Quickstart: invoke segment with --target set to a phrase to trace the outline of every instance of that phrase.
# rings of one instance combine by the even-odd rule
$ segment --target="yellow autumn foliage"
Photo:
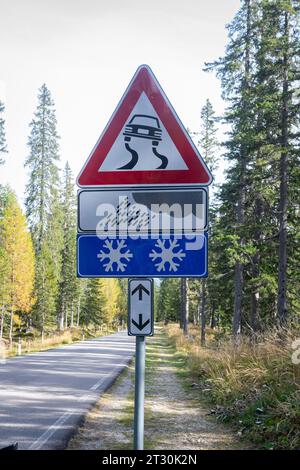
[[[34,282],[34,252],[31,237],[27,227],[25,215],[22,212],[14,193],[10,191],[1,222],[1,238],[2,258],[1,262],[5,267],[6,275],[4,281],[3,291],[5,291],[7,303],[7,310],[15,311],[29,312],[34,302],[33,292]]]
[[[104,320],[107,323],[112,323],[119,313],[120,307],[121,302],[120,301],[122,293],[118,280],[114,278],[110,278],[106,279],[100,279],[102,294],[104,298],[104,304],[103,308]]]

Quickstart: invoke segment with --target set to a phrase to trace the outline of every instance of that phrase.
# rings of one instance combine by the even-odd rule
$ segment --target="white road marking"
[[[39,438],[30,445],[29,450],[38,450],[42,448],[46,443],[61,426],[74,414],[75,410],[68,410],[49,427]],[[105,376],[96,382],[88,391],[88,392],[92,391],[96,391],[105,381],[109,376]],[[85,401],[90,398],[92,398],[92,395],[88,393],[85,393],[76,401],[80,402]],[[116,366],[118,367],[113,368],[111,372],[110,376],[113,375],[114,371],[118,369],[121,371],[120,366]]]
[[[42,448],[43,446],[49,439],[59,428],[60,426],[64,424],[67,420],[73,413],[73,411],[67,411],[44,432],[29,448],[29,450],[38,450]]]

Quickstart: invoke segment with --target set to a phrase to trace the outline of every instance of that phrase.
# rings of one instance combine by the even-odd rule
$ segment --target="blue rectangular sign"
[[[197,235],[178,237],[140,238],[109,238],[101,239],[97,235],[85,234],[79,234],[77,240],[77,275],[82,278],[93,277],[171,277],[207,277],[207,267],[208,237],[207,231]]]

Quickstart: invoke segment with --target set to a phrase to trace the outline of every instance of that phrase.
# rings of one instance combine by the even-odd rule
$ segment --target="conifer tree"
[[[105,300],[102,289],[102,284],[101,279],[88,279],[86,287],[84,294],[84,299],[82,309],[81,322],[88,326],[89,324],[100,325],[104,322],[105,315],[104,314]]]
[[[167,322],[175,322],[179,320],[179,317],[181,308],[180,287],[181,285],[180,280],[171,278],[169,279],[162,279],[159,289],[157,310],[157,320]]]
[[[218,166],[219,155],[218,154],[219,144],[217,136],[217,132],[218,130],[216,126],[218,120],[215,114],[212,104],[208,98],[201,110],[201,116],[200,135],[199,144],[202,155],[205,162],[210,170],[212,174],[214,174]]]
[[[203,156],[205,162],[208,166],[213,176],[218,166],[218,160],[219,158],[218,153],[219,145],[217,137],[217,129],[216,125],[217,119],[211,102],[207,98],[206,102],[201,111],[201,122],[200,139],[199,143]],[[201,322],[201,336],[200,340],[203,347],[205,344],[207,297],[207,283],[205,279],[202,279],[199,287],[200,292],[199,295],[199,307],[198,305],[199,318]]]
[[[222,83],[223,97],[228,103],[225,121],[231,126],[226,144],[227,150],[227,157],[230,161],[231,165],[227,173],[227,184],[223,185],[221,196],[228,204],[230,200],[234,210],[230,209],[228,224],[235,227],[235,236],[236,242],[234,276],[233,334],[236,338],[241,331],[243,312],[244,277],[245,225],[246,216],[247,172],[251,155],[249,148],[251,141],[253,125],[253,112],[251,104],[253,81],[253,61],[257,4],[256,0],[242,0],[240,9],[229,26],[229,39],[225,56],[214,63],[209,65],[208,69],[215,68]]]
[[[59,151],[56,116],[53,101],[49,90],[44,83],[39,91],[37,109],[30,125],[31,131],[28,143],[30,152],[25,164],[29,171],[29,181],[26,188],[26,198],[25,203],[27,216],[36,254],[36,276],[35,287],[37,300],[34,308],[35,314],[34,318],[35,322],[41,329],[43,333],[46,321],[56,322],[55,316],[58,292],[58,285],[60,274],[60,257],[62,245],[62,236],[61,213],[59,194],[59,170],[57,165],[59,160]]]
[[[67,324],[68,312],[70,313],[70,326],[72,327],[74,323],[74,314],[77,310],[80,296],[80,290],[79,285],[80,281],[76,276],[76,210],[73,178],[71,169],[67,161],[64,171],[64,182],[62,208],[63,216],[62,220],[63,232],[62,263],[58,315],[58,325],[62,331]]]

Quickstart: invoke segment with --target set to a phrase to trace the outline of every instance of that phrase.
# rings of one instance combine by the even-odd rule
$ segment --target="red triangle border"
[[[131,186],[202,185],[209,185],[212,179],[211,175],[195,146],[188,135],[185,129],[150,68],[143,64],[137,70],[135,74],[104,131],[82,169],[77,179],[78,187]],[[144,171],[122,170],[99,172],[98,170],[125,124],[131,112],[143,91],[146,94],[186,164],[189,169],[181,170],[158,170]]]

